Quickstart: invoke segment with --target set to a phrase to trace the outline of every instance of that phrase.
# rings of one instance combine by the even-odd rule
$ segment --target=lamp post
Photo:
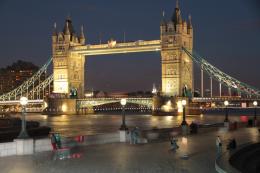
[[[125,106],[127,101],[125,100],[127,99],[121,99],[120,103],[122,107],[122,126],[121,124],[120,130],[126,130],[129,128],[126,127],[125,120]]]
[[[25,118],[26,110],[26,106],[28,102],[28,99],[25,97],[21,97],[20,99],[20,103],[22,107],[22,124],[21,131],[18,137],[18,139],[25,139],[29,138],[29,136],[26,130],[26,123]]]
[[[187,103],[186,100],[182,100],[182,103],[181,101],[183,108],[183,120],[181,124],[182,126],[186,126],[187,124],[186,120],[185,107]]]
[[[255,127],[257,125],[257,121],[256,114],[258,102],[256,101],[253,102],[254,110],[254,121]]]
[[[224,101],[225,109],[225,118],[224,122],[228,122],[229,121],[228,118],[228,107],[229,103],[226,99],[226,101]]]

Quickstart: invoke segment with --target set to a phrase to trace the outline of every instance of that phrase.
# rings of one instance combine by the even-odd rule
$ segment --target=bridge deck
[[[147,41],[139,40],[139,41],[124,43],[117,43],[114,45],[107,44],[93,45],[79,46],[72,49],[74,53],[76,53],[88,56],[91,55],[96,55],[115,54],[130,53],[141,52],[145,52],[160,51],[161,49],[161,41],[159,40],[155,40]]]

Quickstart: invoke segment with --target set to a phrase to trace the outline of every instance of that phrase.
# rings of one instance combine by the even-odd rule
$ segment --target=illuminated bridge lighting
[[[73,52],[87,56],[92,55],[98,55],[113,54],[130,53],[143,52],[160,51],[161,49],[161,40],[152,40],[150,41],[140,41],[124,43],[118,43],[113,47],[109,47],[108,44],[94,45],[88,45],[75,47],[73,48]]]

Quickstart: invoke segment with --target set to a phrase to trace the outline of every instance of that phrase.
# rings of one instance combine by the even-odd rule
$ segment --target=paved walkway
[[[75,157],[80,156],[80,158],[74,158],[61,160],[55,159],[53,152],[47,152],[36,154],[32,156],[15,156],[0,158],[0,172],[7,173],[84,173],[154,173],[166,173],[170,172],[179,173],[215,173],[215,159],[216,155],[215,139],[218,134],[220,134],[221,138],[227,140],[231,136],[236,138],[238,145],[247,141],[258,140],[259,136],[257,130],[253,128],[247,128],[227,133],[213,132],[188,136],[188,143],[186,148],[181,142],[181,138],[179,138],[178,143],[180,145],[180,149],[176,152],[169,151],[170,146],[170,142],[162,142],[137,145],[133,145],[120,143],[100,145],[82,147],[76,148],[71,151]],[[187,153],[189,155],[189,159],[183,159],[182,156]]]

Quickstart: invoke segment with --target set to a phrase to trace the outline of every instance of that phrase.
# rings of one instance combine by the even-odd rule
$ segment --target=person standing
[[[133,144],[137,144],[138,143],[139,131],[138,127],[135,127],[133,131]]]
[[[176,140],[173,136],[170,141],[171,145],[171,150],[176,151],[179,147],[177,143],[177,138]]]
[[[134,129],[130,129],[130,144],[133,144],[134,142]]]
[[[220,156],[220,155],[222,151],[222,143],[220,137],[221,136],[217,136],[216,141],[217,153],[217,157]]]

